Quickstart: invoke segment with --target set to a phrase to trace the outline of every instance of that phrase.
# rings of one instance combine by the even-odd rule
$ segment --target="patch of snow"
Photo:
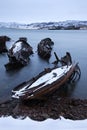
[[[21,43],[23,42],[18,42],[14,45],[16,46],[13,48],[13,53],[15,53],[20,50],[21,50],[21,46],[22,48]]]
[[[45,84],[43,85],[42,86],[42,87],[47,85],[50,84],[51,84],[61,77],[69,71],[72,66],[71,64],[70,66],[66,67],[68,66],[63,66],[63,67],[52,70],[51,73],[48,73],[41,77],[35,82],[30,86],[28,87],[31,88],[37,86],[43,83]],[[56,75],[57,76],[54,75],[55,73]]]
[[[38,23],[24,24],[16,23],[14,22],[10,23],[0,22],[0,28],[8,28],[23,29],[53,29],[55,27],[60,27],[63,26],[61,27],[66,28],[70,26],[79,27],[81,28],[79,29],[83,28],[82,29],[86,28],[87,30],[87,21],[83,21],[71,20],[67,20],[67,21],[53,22],[44,22]]]
[[[74,121],[69,119],[66,119],[62,117],[61,118],[56,120],[50,119],[48,119],[44,121],[40,122],[32,120],[27,117],[27,118],[23,120],[17,119],[15,119],[10,116],[8,117],[1,117],[0,120],[0,129],[3,130],[26,130],[24,129],[29,130],[29,129],[32,130],[87,130],[87,119],[83,120],[78,120]]]

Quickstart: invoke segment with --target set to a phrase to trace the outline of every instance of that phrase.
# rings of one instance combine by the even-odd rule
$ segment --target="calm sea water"
[[[87,30],[68,30],[70,31],[64,30],[27,30],[9,29],[0,29],[0,35],[5,35],[9,36],[12,40],[11,42],[7,42],[6,44],[8,48],[17,40],[20,38],[18,37],[27,37],[28,41],[28,42],[33,48],[34,53],[30,58],[29,64],[26,66],[20,69],[12,71],[6,71],[5,67],[3,66],[8,62],[8,58],[6,54],[0,54],[0,103],[2,100],[6,100],[10,98],[11,98],[11,90],[17,85],[26,80],[28,80],[43,70],[45,69],[43,68],[54,66],[51,64],[55,59],[53,52],[56,51],[57,55],[60,57],[64,56],[67,50],[68,51],[71,53],[73,60],[78,61],[81,71],[81,77],[78,83],[73,86],[66,91],[68,91],[66,95],[66,96],[70,97],[81,98],[87,98],[87,58]],[[41,59],[37,54],[37,45],[40,41],[42,39],[47,37],[50,37],[54,42],[54,44],[51,58],[50,58],[49,62]]]

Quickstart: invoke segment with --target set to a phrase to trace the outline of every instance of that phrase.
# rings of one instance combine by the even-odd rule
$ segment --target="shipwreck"
[[[51,55],[52,47],[54,44],[54,42],[49,38],[44,38],[46,39],[42,39],[38,45],[37,47],[38,55],[43,58],[45,59],[49,59]]]
[[[76,81],[80,78],[81,72],[77,62],[71,62],[73,63],[67,62],[69,63],[62,65],[62,63],[60,67],[56,66],[52,68],[47,68],[36,76],[37,77],[34,77],[28,81],[22,83],[15,87],[12,91],[12,98],[16,99],[20,99],[21,101],[25,101],[33,99],[41,99],[47,95],[48,95],[53,92],[59,88],[67,82],[71,81],[75,82]],[[61,60],[60,62],[62,62]]]
[[[29,57],[32,53],[33,55],[33,50],[31,46],[27,43],[27,38],[23,37],[20,37],[22,38],[18,38],[20,39],[14,43],[10,49],[9,49],[7,54],[9,59],[9,64],[8,62],[5,66],[7,71],[8,70],[14,68],[15,68],[27,65],[29,61]]]

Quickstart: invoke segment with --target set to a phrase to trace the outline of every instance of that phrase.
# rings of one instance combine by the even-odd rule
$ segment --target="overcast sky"
[[[24,23],[41,22],[60,21],[71,20],[87,20],[87,0],[0,0],[0,22],[15,22]]]

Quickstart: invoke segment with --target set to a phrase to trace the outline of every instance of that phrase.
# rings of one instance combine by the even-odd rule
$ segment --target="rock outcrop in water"
[[[50,58],[52,49],[52,45],[55,43],[49,38],[44,38],[46,39],[42,39],[39,44],[38,43],[37,49],[39,56],[40,56],[45,59]]]
[[[23,37],[19,38],[19,40],[15,42],[9,50],[8,53],[9,63],[5,65],[5,66],[8,71],[10,65],[10,69],[12,67],[13,68],[17,68],[18,67],[27,65],[29,61],[29,57],[32,53],[33,55],[33,50],[31,46],[27,43],[27,38]]]
[[[0,53],[7,52],[8,51],[6,45],[6,41],[10,41],[10,38],[7,36],[0,36]]]

